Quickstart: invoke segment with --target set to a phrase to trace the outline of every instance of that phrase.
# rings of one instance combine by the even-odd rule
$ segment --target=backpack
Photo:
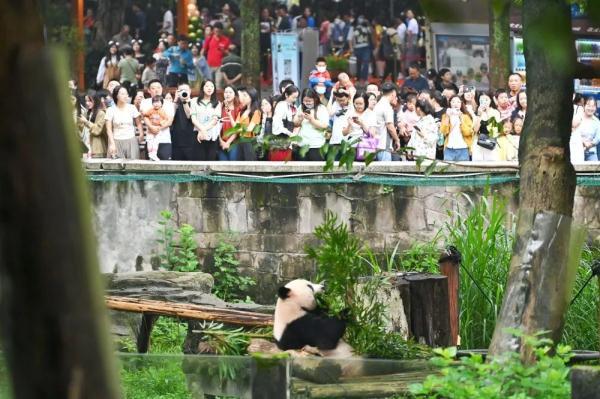
[[[395,54],[394,49],[394,47],[389,34],[386,32],[384,32],[381,39],[380,56],[384,59],[388,60],[393,59]]]

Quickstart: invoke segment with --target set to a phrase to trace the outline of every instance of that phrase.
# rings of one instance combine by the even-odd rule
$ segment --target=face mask
[[[326,71],[326,67],[319,66],[317,67],[316,68],[319,73],[324,73]]]
[[[324,87],[316,87],[315,90],[318,94],[325,94],[326,90],[326,88]]]
[[[108,97],[106,97],[105,102],[107,107],[110,107],[114,105],[114,102],[112,98]]]

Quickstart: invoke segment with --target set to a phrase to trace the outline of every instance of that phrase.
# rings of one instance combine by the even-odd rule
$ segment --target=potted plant
[[[348,72],[349,62],[347,58],[343,56],[333,55],[326,56],[327,68],[330,74],[332,80],[336,80],[339,74],[343,72]]]

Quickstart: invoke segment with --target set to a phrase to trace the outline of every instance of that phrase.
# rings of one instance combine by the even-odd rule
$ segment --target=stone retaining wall
[[[402,249],[412,242],[432,239],[450,218],[449,213],[455,212],[464,213],[468,208],[470,199],[483,194],[484,187],[433,186],[386,186],[371,184],[303,184],[220,182],[201,181],[178,183],[142,180],[121,182],[109,181],[92,181],[93,206],[102,272],[145,270],[152,269],[151,258],[156,255],[159,212],[167,208],[174,213],[177,223],[188,223],[196,229],[200,260],[206,266],[212,265],[213,250],[221,239],[227,236],[239,250],[239,259],[244,272],[258,278],[257,301],[272,303],[274,290],[281,281],[301,276],[309,277],[314,271],[314,265],[305,255],[304,246],[316,242],[311,232],[323,221],[326,210],[334,212],[350,229],[377,251],[391,250],[399,241]],[[594,237],[600,229],[599,210],[600,187],[578,187],[574,216],[576,220],[587,225]],[[493,189],[508,199],[512,210],[516,211],[517,195],[517,183],[493,185]]]

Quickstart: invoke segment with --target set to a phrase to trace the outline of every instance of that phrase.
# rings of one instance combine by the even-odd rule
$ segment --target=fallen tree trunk
[[[273,319],[271,315],[244,311],[189,304],[172,303],[145,299],[107,296],[105,298],[107,308],[115,310],[133,312],[176,317],[180,318],[213,321],[228,324],[249,327],[264,327],[273,325]]]

